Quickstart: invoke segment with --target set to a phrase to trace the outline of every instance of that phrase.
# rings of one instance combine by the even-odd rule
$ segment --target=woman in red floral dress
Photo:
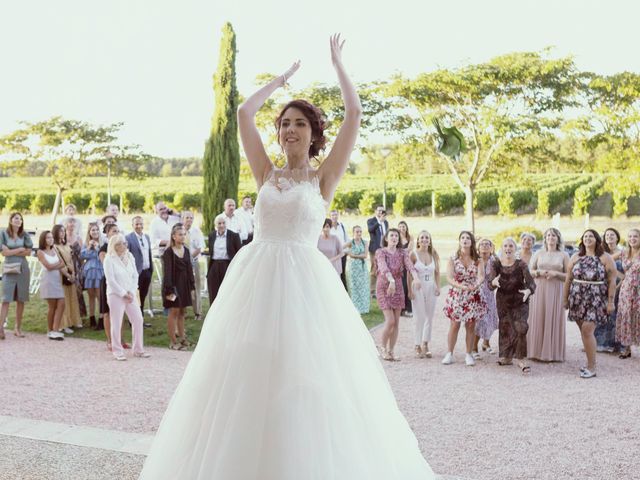
[[[390,361],[398,360],[394,355],[394,348],[398,337],[400,312],[405,308],[405,294],[403,289],[402,278],[404,271],[410,272],[413,278],[412,288],[419,290],[421,286],[416,270],[410,258],[406,248],[399,248],[400,234],[399,230],[391,227],[383,238],[383,247],[377,250],[375,256],[377,267],[377,274],[376,293],[379,307],[383,312],[385,321],[382,333],[382,359]]]
[[[466,352],[465,363],[469,366],[476,365],[471,353],[475,337],[475,325],[486,313],[487,307],[481,296],[480,289],[484,279],[484,268],[477,252],[475,239],[472,233],[467,231],[462,231],[459,236],[459,248],[455,255],[449,259],[447,275],[450,286],[445,302],[444,314],[451,321],[448,336],[448,350],[442,362],[445,366],[454,362],[453,353],[461,324],[465,324],[466,336]]]

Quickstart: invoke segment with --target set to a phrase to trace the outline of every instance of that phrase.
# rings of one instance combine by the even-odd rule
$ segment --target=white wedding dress
[[[232,262],[217,297],[207,315],[197,346],[162,421],[140,476],[143,480],[430,480],[436,478],[420,451],[415,437],[396,404],[371,337],[329,261],[316,247],[327,205],[320,193],[317,179],[299,182],[277,176],[275,170],[260,190],[255,208],[255,234],[253,242],[241,249]]]

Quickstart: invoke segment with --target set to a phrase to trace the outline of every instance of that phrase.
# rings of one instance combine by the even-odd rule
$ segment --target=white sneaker
[[[57,340],[59,341],[64,340],[64,334],[63,334],[60,332],[53,331],[49,331],[47,334],[47,337],[52,340]]]
[[[73,334],[74,332],[71,328],[67,327],[66,327],[62,329],[62,332],[65,334]]]
[[[442,364],[447,365],[453,364],[454,360],[452,352],[448,352],[445,356],[442,361]]]
[[[467,366],[475,366],[475,361],[472,355],[467,353],[465,357],[465,362]]]

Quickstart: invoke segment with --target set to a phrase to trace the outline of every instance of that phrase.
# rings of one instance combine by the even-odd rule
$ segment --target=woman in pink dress
[[[376,291],[379,307],[383,312],[385,320],[382,335],[382,359],[390,361],[398,360],[394,353],[394,348],[399,334],[399,320],[401,311],[405,306],[405,294],[402,284],[402,275],[405,270],[411,273],[413,280],[412,286],[414,290],[419,290],[421,286],[415,267],[411,261],[407,249],[399,248],[400,234],[398,229],[393,228],[388,230],[383,240],[383,248],[378,249],[375,255],[377,266],[377,276]]]
[[[631,229],[628,234],[628,248],[623,251],[621,258],[625,276],[620,286],[618,309],[616,321],[616,340],[620,342],[623,346],[623,350],[619,357],[623,359],[627,358],[631,356],[631,345],[640,345],[640,229]]]
[[[450,327],[448,335],[448,351],[441,363],[448,365],[454,362],[453,353],[461,324],[465,324],[466,336],[466,353],[465,362],[467,366],[475,366],[475,361],[472,355],[472,351],[475,338],[475,325],[486,313],[487,307],[481,296],[480,287],[484,280],[484,270],[476,248],[475,238],[470,231],[462,231],[459,236],[459,248],[455,255],[449,259],[447,277],[450,287],[445,303],[444,314],[450,321]]]

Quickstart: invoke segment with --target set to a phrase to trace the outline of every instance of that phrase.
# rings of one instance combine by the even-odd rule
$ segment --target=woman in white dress
[[[421,285],[421,289],[414,291],[411,285],[409,285],[409,296],[412,302],[415,324],[415,353],[418,358],[431,358],[432,354],[428,346],[431,341],[432,322],[434,317],[437,298],[440,294],[438,282],[440,273],[439,258],[437,251],[433,248],[431,236],[428,232],[423,230],[418,235],[416,249],[410,253],[410,258],[416,269]]]
[[[204,323],[198,345],[165,414],[141,475],[141,479],[220,480],[432,480],[435,476],[421,454],[416,439],[397,406],[380,362],[372,339],[328,259],[316,248],[317,233],[325,217],[327,205],[348,165],[360,123],[361,109],[359,98],[342,64],[341,55],[343,43],[337,35],[331,38],[331,53],[345,105],[344,120],[331,151],[316,171],[308,163],[325,144],[323,120],[315,106],[301,100],[286,105],[277,120],[278,138],[288,162],[282,170],[276,170],[268,157],[255,124],[255,115],[265,101],[297,71],[300,62],[250,96],[238,111],[239,128],[245,152],[259,189],[255,212],[254,240],[235,256]],[[237,287],[251,283],[252,288]]]

